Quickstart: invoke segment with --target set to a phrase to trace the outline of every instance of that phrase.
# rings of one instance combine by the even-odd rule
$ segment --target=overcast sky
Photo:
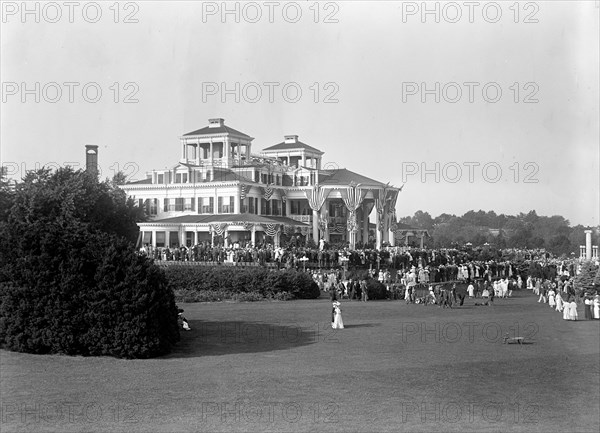
[[[28,3],[24,12],[21,2],[2,2],[1,59],[2,91],[1,160],[15,178],[38,165],[84,164],[84,144],[98,144],[100,164],[105,177],[120,168],[137,180],[150,170],[174,165],[180,157],[180,135],[208,125],[208,118],[223,117],[228,125],[254,137],[253,152],[283,141],[283,135],[298,134],[300,140],[325,152],[323,161],[399,187],[404,185],[397,207],[399,216],[411,215],[419,208],[435,216],[443,212],[461,214],[471,209],[513,214],[534,209],[541,215],[563,215],[573,224],[598,225],[600,204],[599,131],[599,1],[532,2],[426,3],[430,13],[423,14],[422,2],[314,2],[228,3],[231,13],[224,14],[222,2],[160,2],[98,3],[81,2],[71,9],[65,3]]]

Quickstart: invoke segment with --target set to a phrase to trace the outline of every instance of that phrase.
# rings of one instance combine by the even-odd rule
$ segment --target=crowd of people
[[[535,279],[535,281],[528,281],[528,288],[531,289],[538,298],[538,303],[548,304],[552,308],[563,315],[563,320],[579,320],[577,297],[574,289],[572,280],[566,280],[563,278],[556,278],[554,281],[548,280]],[[584,316],[585,320],[600,319],[600,295],[584,294],[583,299]]]
[[[415,276],[418,283],[430,283],[463,280],[471,280],[497,278],[515,278],[523,273],[523,263],[537,267],[539,273],[550,279],[560,276],[572,276],[576,274],[579,264],[577,260],[572,258],[564,259],[555,258],[543,250],[522,250],[508,249],[504,250],[474,249],[463,250],[453,249],[422,249],[406,247],[384,247],[380,249],[368,249],[328,248],[321,243],[319,247],[314,248],[302,247],[276,247],[268,243],[254,246],[247,244],[243,246],[234,242],[229,248],[220,245],[211,246],[209,242],[203,242],[191,247],[182,246],[171,248],[154,248],[146,244],[140,249],[140,253],[152,257],[157,261],[177,261],[264,265],[271,264],[279,268],[312,269],[367,268],[388,269],[405,273],[413,269],[417,272]]]

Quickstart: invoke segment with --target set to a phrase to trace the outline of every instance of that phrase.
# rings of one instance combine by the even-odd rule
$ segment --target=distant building
[[[368,241],[369,215],[375,206],[376,242],[378,247],[385,241],[394,244],[394,236],[390,234],[390,228],[395,216],[395,206],[399,189],[343,168],[327,169],[322,167],[323,152],[299,140],[297,135],[287,135],[282,142],[268,147],[258,154],[251,153],[253,137],[225,125],[224,119],[209,119],[209,125],[181,136],[181,154],[178,162],[166,169],[158,169],[148,173],[146,179],[127,183],[121,187],[146,210],[152,221],[138,224],[141,232],[141,242],[157,247],[183,245],[190,246],[203,241],[222,239],[225,244],[249,241],[256,244],[268,237],[276,246],[284,236],[311,236],[316,244],[322,238],[330,242],[349,241],[352,248],[358,241]]]

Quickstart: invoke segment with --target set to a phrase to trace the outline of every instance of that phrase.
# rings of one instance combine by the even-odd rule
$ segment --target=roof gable
[[[282,142],[269,147],[263,149],[263,152],[268,152],[282,150],[308,150],[312,152],[323,154],[324,152],[321,151],[300,141],[293,142],[295,143],[290,143]]]
[[[251,137],[244,133],[224,125],[219,127],[213,127],[207,126],[197,130],[187,133],[183,135],[184,137],[189,136],[205,135],[224,134],[228,134],[235,135],[250,139]]]

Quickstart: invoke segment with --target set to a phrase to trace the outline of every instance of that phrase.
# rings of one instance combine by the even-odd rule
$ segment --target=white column
[[[383,228],[382,226],[383,232],[383,241],[385,242],[389,242],[389,223],[388,225],[389,219],[385,210],[384,208]]]
[[[235,214],[239,214],[240,212],[240,187],[238,187],[238,189],[237,193],[234,197],[234,212]]]
[[[255,246],[256,240],[256,226],[254,225],[252,225],[251,234],[251,242],[253,246]]]
[[[586,239],[585,250],[585,259],[587,260],[591,260],[592,254],[592,230],[585,230]]]
[[[213,141],[211,137],[210,141],[209,148],[210,155],[209,153],[210,164],[212,165],[214,161],[213,158]]]
[[[381,230],[380,219],[378,213],[376,213],[376,244],[375,248],[380,250],[382,242]]]
[[[363,214],[363,228],[362,226],[363,231],[362,235],[363,239],[362,240],[363,244],[366,244],[368,242],[369,230],[369,216],[367,212],[368,206],[367,208],[367,204],[363,202],[362,206]]]
[[[156,230],[152,230],[152,235],[151,244],[154,250],[155,247],[156,249]]]
[[[229,231],[227,230],[225,230],[223,234],[224,246],[225,248],[229,247],[228,239]]]
[[[318,218],[318,212],[315,210],[313,210],[312,220],[313,236],[313,240],[318,247],[319,241]]]
[[[226,136],[223,141],[223,158],[227,161],[229,160],[230,154],[230,145],[229,140]]]

